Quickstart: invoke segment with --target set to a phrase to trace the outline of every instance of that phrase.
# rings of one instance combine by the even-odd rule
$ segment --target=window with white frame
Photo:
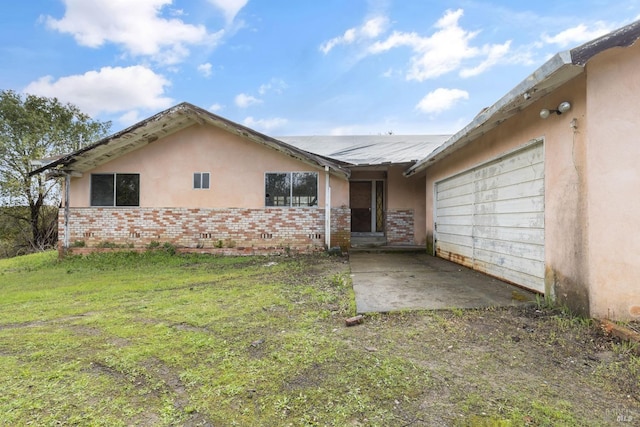
[[[195,172],[193,176],[193,188],[196,189],[209,189],[210,187],[210,173],[208,172]]]
[[[109,174],[91,174],[91,185],[90,198],[91,206],[139,206],[140,190],[140,174],[107,173]]]
[[[318,174],[315,172],[276,172],[265,174],[265,206],[291,207],[318,206]]]

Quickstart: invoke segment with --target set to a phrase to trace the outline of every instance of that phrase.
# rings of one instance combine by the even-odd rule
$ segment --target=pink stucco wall
[[[318,171],[319,207],[324,207],[325,172],[321,169],[284,155],[274,150],[211,126],[195,125],[156,141],[126,155],[104,164],[78,178],[72,178],[70,198],[70,207],[89,207],[90,173],[140,173],[140,207],[258,208],[264,207],[264,172],[303,171]],[[333,207],[348,205],[348,180],[332,175],[330,181]],[[207,190],[192,189],[193,172],[209,172],[211,176],[211,188]]]
[[[389,210],[399,213],[411,211],[413,215],[413,241],[408,243],[416,245],[425,245],[426,241],[425,220],[425,215],[426,207],[423,200],[424,188],[424,181],[419,177],[415,177],[405,178],[403,174],[407,167],[397,165],[389,167],[388,174],[389,181],[388,186],[388,206]]]
[[[640,42],[627,48],[615,48],[601,54],[587,64],[587,149],[586,158],[588,171],[587,178],[588,195],[587,204],[589,223],[588,241],[589,245],[589,280],[591,295],[591,312],[598,317],[609,317],[617,319],[640,318],[640,111],[638,98],[640,94]]]

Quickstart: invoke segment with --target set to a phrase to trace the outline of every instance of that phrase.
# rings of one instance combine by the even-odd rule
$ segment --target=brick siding
[[[412,245],[415,243],[414,234],[414,213],[412,209],[408,209],[406,210],[388,210],[386,213],[386,234],[387,244],[392,245]]]
[[[69,245],[74,252],[86,252],[107,247],[119,247],[140,250],[155,242],[160,244],[169,243],[182,250],[193,250],[229,254],[245,254],[278,252],[293,250],[297,252],[312,252],[324,249],[324,209],[295,208],[233,209],[140,208],[70,208],[69,213]],[[332,245],[347,245],[350,226],[350,209],[332,209]],[[64,233],[64,209],[59,210],[59,248],[63,249]]]

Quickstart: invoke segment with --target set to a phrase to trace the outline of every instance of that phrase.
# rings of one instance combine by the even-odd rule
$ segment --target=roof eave
[[[181,103],[81,149],[69,154],[65,155],[54,161],[41,164],[38,168],[30,172],[30,177],[52,169],[85,171],[105,162],[139,148],[169,134],[174,133],[195,123],[207,123],[244,138],[268,147],[308,164],[322,168],[327,167],[336,175],[346,178],[350,176],[349,170],[334,162],[307,152],[221,117],[188,103]],[[94,153],[101,148],[115,143],[120,143],[120,147],[114,147],[101,153]],[[72,168],[74,164],[82,164],[79,168]]]
[[[472,122],[423,159],[408,169],[403,173],[407,177],[425,170],[432,164],[461,148],[541,98],[545,95],[584,72],[584,67],[591,58],[604,51],[614,47],[626,47],[635,43],[640,37],[640,20],[570,50],[561,52],[555,55],[528,77],[494,104],[477,115]]]
[[[466,145],[478,137],[489,131],[535,102],[556,88],[583,72],[583,66],[572,65],[570,51],[564,51],[555,55],[533,73],[491,106],[482,111],[465,127],[436,149],[425,158],[421,160],[404,172],[407,177],[424,170],[434,163]]]

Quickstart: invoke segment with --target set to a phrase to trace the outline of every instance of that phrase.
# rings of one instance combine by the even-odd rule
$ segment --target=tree
[[[75,151],[107,135],[112,123],[96,121],[72,104],[63,104],[58,99],[27,95],[22,95],[10,90],[2,90],[0,94],[0,204],[3,208],[0,215],[10,216],[17,220],[26,235],[25,243],[32,250],[39,250],[53,246],[57,238],[57,233],[51,233],[57,223],[51,207],[59,205],[58,181],[41,176],[30,177],[29,173],[33,168],[31,164],[32,160],[49,158]]]

